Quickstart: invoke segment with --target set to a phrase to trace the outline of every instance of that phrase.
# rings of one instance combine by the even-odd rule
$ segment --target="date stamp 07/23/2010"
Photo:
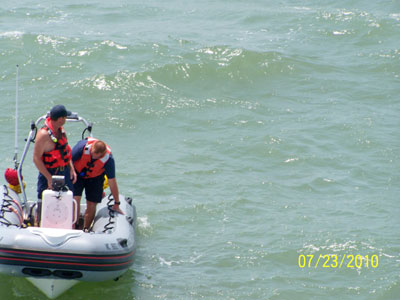
[[[298,266],[301,268],[312,268],[317,269],[318,267],[335,269],[348,268],[358,269],[363,268],[378,268],[379,264],[379,258],[377,254],[369,255],[364,255],[356,254],[358,255],[348,254],[339,255],[335,254],[321,254],[317,255],[309,254],[300,254],[298,257]]]

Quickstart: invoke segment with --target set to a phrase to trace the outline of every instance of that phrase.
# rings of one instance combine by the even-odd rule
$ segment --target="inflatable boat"
[[[42,203],[27,200],[21,172],[23,163],[29,148],[30,143],[34,142],[39,123],[46,119],[46,115],[39,118],[36,122],[31,124],[31,129],[20,162],[16,163],[15,170],[18,177],[17,182],[8,183],[0,186],[0,272],[7,275],[25,277],[36,286],[50,298],[54,298],[61,294],[80,281],[103,281],[117,279],[130,268],[133,263],[136,246],[135,230],[136,226],[136,211],[131,198],[120,195],[120,207],[124,214],[115,213],[112,209],[114,202],[112,195],[104,196],[101,203],[97,205],[95,218],[89,231],[72,229],[78,218],[82,219],[84,215],[76,216],[76,203],[73,199],[72,192],[62,188],[56,188],[44,191]],[[91,137],[92,125],[75,113],[67,118],[67,122],[83,122],[86,126],[81,138],[87,131]],[[81,213],[85,211],[86,206],[83,202],[80,208]]]

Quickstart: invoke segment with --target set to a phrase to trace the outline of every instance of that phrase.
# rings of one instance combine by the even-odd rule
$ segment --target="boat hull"
[[[64,293],[64,292],[68,290],[78,283],[80,282],[76,280],[55,279],[39,278],[31,277],[27,277],[28,281],[29,281],[46,295],[48,298],[53,299]]]
[[[30,226],[26,227],[22,226],[18,204],[18,195],[4,186],[0,190],[0,196],[3,191],[3,206],[9,202],[15,204],[16,209],[9,209],[1,212],[0,218],[0,272],[7,275],[26,277],[40,289],[50,298],[55,297],[80,281],[104,281],[118,278],[132,266],[136,247],[136,210],[130,199],[120,195],[120,206],[125,215],[118,214],[111,210],[112,200],[105,197],[97,207],[96,215],[91,232],[85,232],[81,230],[37,227]]]

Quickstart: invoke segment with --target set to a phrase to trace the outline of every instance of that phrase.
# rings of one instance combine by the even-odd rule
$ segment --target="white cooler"
[[[73,193],[70,191],[62,192],[50,190],[44,190],[42,196],[41,223],[41,227],[54,228],[72,229],[73,224],[76,222],[76,218],[77,210],[76,212],[77,204],[73,197]]]

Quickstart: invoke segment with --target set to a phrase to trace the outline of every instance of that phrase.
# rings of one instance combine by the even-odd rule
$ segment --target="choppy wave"
[[[399,292],[398,268],[399,262],[398,247],[399,141],[395,132],[398,127],[400,59],[399,37],[400,13],[396,1],[309,1],[295,5],[286,1],[229,1],[186,1],[129,3],[121,0],[110,2],[98,0],[91,3],[35,3],[31,1],[5,2],[0,10],[2,25],[0,33],[0,82],[1,104],[0,119],[4,168],[12,166],[15,87],[15,65],[20,64],[20,120],[22,137],[28,132],[30,120],[40,116],[54,104],[63,103],[95,124],[93,133],[109,142],[117,161],[118,182],[122,193],[131,193],[137,208],[139,245],[133,271],[116,283],[85,285],[66,294],[65,298],[112,297],[116,292],[128,299],[356,299],[395,299]],[[377,254],[381,263],[377,269],[345,270],[299,268],[298,255],[318,253],[364,255]],[[28,287],[1,276],[0,299],[13,285],[13,300],[36,292]],[[25,166],[24,170],[29,194],[35,194],[36,168]],[[72,127],[68,126],[69,139],[73,140]]]

